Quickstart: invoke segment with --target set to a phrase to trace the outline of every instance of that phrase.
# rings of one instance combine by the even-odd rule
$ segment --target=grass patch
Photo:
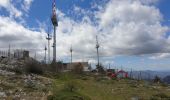
[[[60,91],[53,95],[48,96],[48,100],[92,100],[90,98],[86,96],[76,92],[72,92],[65,90],[61,90],[63,91]]]
[[[117,80],[107,79],[107,77],[102,76],[82,75],[76,75],[72,73],[63,73],[61,74],[55,78],[54,83],[52,87],[53,95],[49,96],[49,98],[55,98],[53,99],[48,99],[51,100],[86,100],[86,98],[87,96],[87,100],[89,100],[89,98],[92,100],[129,100],[134,97],[142,98],[142,100],[149,100],[156,94],[158,94],[158,91],[161,92],[165,93],[165,95],[170,96],[170,91],[166,90],[167,88],[163,86],[159,85],[158,87],[160,87],[156,91],[152,89],[153,85],[151,84],[146,84],[146,82],[144,81],[139,81],[127,79],[123,79]],[[78,97],[80,96],[85,97],[85,99],[80,98],[72,99],[77,96]]]

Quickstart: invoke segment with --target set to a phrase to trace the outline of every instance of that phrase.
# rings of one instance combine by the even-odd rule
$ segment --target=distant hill
[[[163,77],[163,82],[168,83],[166,84],[170,84],[170,74],[168,77],[167,75],[164,79]]]
[[[144,71],[133,71],[132,74],[133,78],[137,79],[139,76],[141,72],[141,78],[146,80],[150,79],[150,80],[154,78],[156,75],[162,79],[166,77],[166,76],[170,76],[170,71],[153,71],[148,70]],[[130,71],[129,74],[130,76]]]

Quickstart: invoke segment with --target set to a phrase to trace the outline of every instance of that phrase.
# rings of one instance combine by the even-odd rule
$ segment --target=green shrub
[[[92,100],[88,97],[83,95],[76,92],[71,92],[63,90],[57,93],[58,94],[48,96],[47,99],[48,100]]]
[[[29,60],[31,61],[26,62],[25,66],[26,68],[26,72],[29,73],[39,74],[43,74],[43,69],[40,63],[34,60]]]
[[[154,83],[161,83],[161,80],[159,76],[158,78],[157,74],[153,80]]]
[[[52,62],[49,67],[51,68],[50,71],[53,72],[58,72],[58,73],[62,71],[62,65],[63,65],[61,61],[57,62]]]
[[[22,74],[23,73],[21,68],[16,67],[11,70],[17,74]]]
[[[72,72],[74,72],[76,74],[82,74],[83,72],[83,65],[80,63],[79,63],[74,66],[73,67]]]
[[[69,81],[65,84],[64,89],[65,90],[71,92],[75,92],[78,88],[78,84],[74,81]]]
[[[161,99],[165,100],[163,99],[168,100],[170,100],[170,97],[163,93],[159,93],[154,95],[149,99],[154,100],[161,100],[159,99],[163,100]]]

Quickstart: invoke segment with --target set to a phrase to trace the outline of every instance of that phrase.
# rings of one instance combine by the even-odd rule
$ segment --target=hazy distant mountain
[[[166,84],[170,84],[170,74],[168,77],[167,75],[164,79],[163,77],[163,82],[168,83]]]
[[[132,71],[132,74],[133,78],[138,79],[140,77],[143,79],[153,79],[156,75],[162,79],[166,77],[166,76],[170,76],[170,71],[153,71],[147,70],[145,71]],[[130,71],[129,74],[130,76]]]

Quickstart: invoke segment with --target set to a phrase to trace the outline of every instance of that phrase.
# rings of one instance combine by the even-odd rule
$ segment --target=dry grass
[[[78,92],[85,95],[89,97],[93,100],[129,100],[133,97],[137,97],[143,100],[149,100],[153,95],[160,94],[164,94],[168,96],[170,96],[170,90],[168,90],[168,87],[165,87],[161,85],[157,84],[147,84],[147,82],[141,81],[138,82],[138,81],[123,79],[118,81],[116,80],[96,80],[92,77],[88,77],[88,79],[84,80],[82,78],[70,79],[72,80],[78,83],[80,83],[79,84],[81,88],[78,89]],[[58,86],[58,88],[63,85],[60,84],[60,83],[64,84],[68,81],[57,79],[56,80],[56,84],[59,83]]]

